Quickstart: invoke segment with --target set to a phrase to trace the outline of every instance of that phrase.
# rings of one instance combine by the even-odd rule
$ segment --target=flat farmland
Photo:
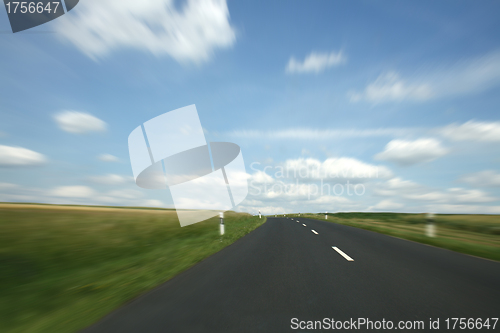
[[[222,249],[261,225],[266,220],[243,213],[225,212],[226,235],[219,236],[219,217],[181,228],[174,210],[118,207],[70,206],[0,203],[0,326],[2,332],[74,332],[87,326],[122,304],[166,281],[200,261]]]

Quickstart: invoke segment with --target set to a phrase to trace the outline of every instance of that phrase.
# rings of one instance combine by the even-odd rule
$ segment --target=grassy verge
[[[226,235],[220,237],[217,217],[181,229],[174,211],[157,209],[138,209],[66,206],[0,204],[0,332],[74,332],[94,322],[118,306],[165,281],[234,242],[266,221],[243,213],[225,212]]]
[[[435,220],[436,232],[436,237],[429,237],[425,235],[426,221],[424,214],[382,213],[339,213],[335,214],[328,214],[328,221],[364,229],[447,249],[493,260],[500,261],[500,216],[496,215],[437,215]],[[325,214],[301,214],[302,217],[325,220]]]

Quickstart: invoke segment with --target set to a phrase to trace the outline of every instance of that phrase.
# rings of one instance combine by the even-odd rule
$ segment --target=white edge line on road
[[[339,248],[335,247],[332,246],[333,249],[341,255],[348,261],[354,261],[354,260],[342,251]]]
[[[316,230],[310,230],[317,235],[319,233],[315,231]]]
[[[303,224],[304,228],[306,225],[307,224]]]

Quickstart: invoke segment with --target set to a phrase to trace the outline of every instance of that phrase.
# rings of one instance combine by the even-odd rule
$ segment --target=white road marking
[[[304,228],[306,225],[307,224],[303,224]]]
[[[345,258],[346,260],[350,261],[354,261],[354,260],[342,251],[339,248],[335,247],[332,246],[332,248]]]
[[[319,233],[315,231],[316,230],[310,230],[317,235]]]

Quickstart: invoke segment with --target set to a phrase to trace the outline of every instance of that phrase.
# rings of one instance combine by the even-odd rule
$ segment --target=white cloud
[[[500,142],[500,122],[496,121],[491,122],[471,120],[461,124],[450,124],[446,126],[433,128],[417,127],[397,127],[357,129],[356,128],[346,129],[337,129],[297,128],[281,128],[270,130],[251,129],[241,130],[233,130],[228,132],[222,133],[222,136],[227,136],[233,138],[257,140],[321,140],[338,139],[361,138],[383,137],[422,136],[431,136],[439,135],[453,141]],[[307,154],[307,150],[303,149],[303,154]]]
[[[477,58],[457,62],[451,66],[447,65],[433,68],[431,70],[414,75],[414,79],[402,79],[397,72],[391,72],[381,74],[374,82],[369,84],[362,92],[350,92],[351,101],[356,102],[360,100],[364,100],[375,103],[380,102],[408,100],[419,101],[425,101],[434,98],[469,94],[485,90],[500,82],[500,52],[496,51]]]
[[[357,205],[350,200],[344,197],[332,195],[322,195],[312,200],[310,200],[309,204],[314,206],[315,205],[320,206],[322,207],[321,211],[326,210],[324,209],[332,208],[332,205],[335,205],[337,208],[340,204],[341,205],[345,208],[347,204],[347,206]]]
[[[500,82],[500,51],[494,51],[482,56],[467,60],[460,61],[453,65],[447,68],[440,69],[435,70],[429,79],[434,82],[433,88],[437,89],[439,95],[447,96],[450,95],[461,95],[485,90]]]
[[[399,200],[405,200],[406,203],[425,202],[429,202],[443,204],[458,204],[485,203],[497,201],[500,199],[491,196],[487,193],[483,191],[474,189],[470,190],[459,188],[451,188],[443,190],[434,189],[409,181],[403,180],[399,178],[394,178],[382,183],[378,183],[373,189],[373,193],[378,196],[393,197]]]
[[[57,197],[76,198],[89,198],[95,195],[95,191],[89,187],[85,186],[60,186],[49,191],[49,195]]]
[[[115,162],[119,161],[118,157],[115,156],[110,154],[100,154],[98,157],[99,160],[106,162]]]
[[[104,192],[100,192],[87,186],[61,186],[50,189],[31,188],[9,183],[0,183],[0,202],[33,202],[57,204],[94,205],[100,205],[137,206],[164,207],[163,202],[150,198],[145,198],[145,193],[139,191],[134,188],[123,188],[116,190]]]
[[[338,53],[334,52],[328,53],[322,53],[312,52],[301,62],[293,57],[291,57],[286,67],[286,73],[318,73],[323,71],[328,68],[342,64],[347,60],[340,50]]]
[[[386,182],[387,188],[391,189],[392,190],[413,189],[414,189],[420,186],[416,183],[412,181],[406,180],[404,180],[398,177],[396,177],[391,179]]]
[[[258,201],[255,201],[249,204],[245,201],[245,205],[240,205],[236,207],[236,211],[242,212],[246,212],[252,214],[257,214],[260,209],[262,215],[273,215],[275,214],[279,216],[286,212],[286,208],[279,206],[265,206],[262,202]]]
[[[67,132],[79,134],[89,132],[105,131],[107,126],[105,122],[98,118],[94,116],[89,114],[75,111],[64,111],[54,116],[54,118],[58,125],[61,129]]]
[[[126,190],[114,190],[107,193],[107,195],[113,197],[117,198],[130,199],[135,199],[143,197],[145,195],[141,192],[136,190],[129,189],[131,190],[124,189]]]
[[[0,191],[11,190],[18,188],[18,186],[17,184],[7,183],[0,183]]]
[[[10,194],[0,193],[0,202],[31,202],[29,203],[37,202],[41,202],[40,197],[20,194]]]
[[[425,84],[418,84],[410,83],[400,78],[399,74],[394,72],[390,72],[381,75],[372,83],[368,85],[362,93],[351,92],[351,101],[356,102],[363,99],[373,102],[394,101],[399,101],[404,99],[417,100],[424,100],[429,99],[432,95],[431,88]]]
[[[265,186],[261,189],[262,191],[256,196],[269,202],[272,201],[282,201],[289,202],[293,200],[302,200],[300,201],[315,199],[319,194],[319,189],[317,185],[313,184],[286,183],[282,181],[278,181],[271,186]]]
[[[92,182],[97,184],[110,185],[117,185],[122,184],[132,179],[131,177],[126,177],[114,174],[106,174],[108,175],[96,176],[90,176],[88,179]]]
[[[417,193],[407,194],[402,197],[412,200],[423,201],[428,201],[448,203],[484,203],[496,201],[499,199],[490,196],[486,193],[482,191],[478,190],[467,190],[459,188],[451,188],[444,191],[435,191],[424,193]]]
[[[45,156],[39,153],[25,148],[0,145],[0,167],[4,166],[8,167],[15,166],[31,166],[40,165],[46,162],[47,160]]]
[[[422,187],[422,186],[414,182],[402,179],[398,177],[390,179],[384,183],[379,183],[374,189],[374,194],[384,196],[393,196],[402,195],[406,193],[411,193],[414,191],[419,191]]]
[[[404,206],[403,204],[392,201],[392,200],[387,199],[381,201],[375,205],[374,206],[370,206],[368,210],[379,210],[388,211],[398,209]]]
[[[34,188],[25,188],[21,185],[10,183],[0,183],[0,202],[20,202],[18,201],[27,202],[43,202],[46,196],[46,191]]]
[[[448,153],[448,150],[442,146],[440,141],[430,138],[426,139],[418,139],[414,141],[398,140],[391,140],[386,146],[383,152],[375,155],[375,159],[382,160],[387,160],[398,164],[404,166],[412,165],[431,161]]]
[[[431,204],[427,206],[426,211],[431,212],[447,214],[500,214],[500,206],[469,205],[445,204]]]
[[[449,125],[445,127],[440,130],[440,134],[449,139],[456,141],[469,141],[492,142],[500,142],[500,122],[480,122],[472,120],[460,125],[454,124]]]
[[[76,10],[72,11],[68,17],[60,18],[56,23],[57,32],[68,40],[88,56],[94,58],[101,57],[117,49],[132,48],[150,52],[155,55],[168,55],[180,62],[190,61],[196,63],[208,60],[216,48],[230,47],[235,41],[235,32],[229,21],[229,11],[225,0],[188,0],[178,9],[174,0],[125,1],[121,0],[87,0],[81,2]]]
[[[368,164],[352,158],[343,157],[339,158],[329,158],[323,161],[311,158],[301,158],[288,160],[275,166],[267,166],[261,170],[252,165],[252,170],[256,171],[252,176],[249,183],[249,196],[241,205],[243,211],[255,212],[260,208],[273,206],[281,208],[277,212],[282,214],[282,208],[289,212],[303,209],[311,212],[336,209],[346,211],[365,210],[367,205],[363,205],[361,198],[365,193],[364,183],[372,182],[374,179],[391,177],[391,171],[384,167]],[[275,210],[269,209],[265,211],[276,212]]]
[[[483,171],[462,176],[459,180],[461,181],[477,187],[500,187],[500,173],[492,170]]]
[[[459,188],[451,188],[447,190],[447,194],[451,197],[451,202],[455,201],[461,203],[482,203],[498,201],[498,198],[493,197],[483,191],[474,189],[470,190]]]
[[[397,136],[406,135],[421,130],[417,128],[389,128],[367,129],[323,129],[301,128],[290,128],[288,129],[260,130],[235,130],[227,133],[228,136],[249,139],[281,139],[286,140],[290,139],[297,140],[324,140],[338,138],[355,138]]]
[[[146,200],[140,201],[137,205],[137,206],[146,207],[154,207],[152,208],[164,207],[164,205],[162,201],[154,199],[148,199]]]
[[[259,171],[261,170],[258,171],[251,175],[250,179],[249,177],[250,182],[261,184],[264,183],[270,183],[274,182],[274,178],[269,175],[263,171]]]
[[[306,158],[291,159],[274,166],[265,166],[258,164],[263,168],[257,167],[253,163],[251,168],[256,172],[251,176],[249,183],[249,194],[247,198],[240,206],[241,210],[255,213],[260,209],[266,213],[282,213],[284,208],[287,212],[302,210],[311,212],[328,210],[357,211],[366,209],[367,205],[362,203],[362,197],[365,193],[365,183],[373,182],[375,179],[392,177],[392,173],[388,168],[365,163],[353,158],[342,157],[340,158],[329,158],[323,161],[312,158]],[[275,211],[269,207],[280,207]]]
[[[325,195],[319,196],[309,199],[305,196],[282,193],[280,196],[271,198],[250,196],[241,204],[237,208],[238,211],[248,212],[252,214],[257,214],[259,210],[265,215],[270,214],[296,213],[300,211],[301,213],[310,212],[321,212],[338,210],[339,211],[359,211],[364,209],[363,205],[355,201],[344,197],[332,195]]]
[[[291,177],[295,178],[319,180],[338,179],[344,179],[362,181],[366,181],[370,179],[383,178],[387,178],[392,176],[392,172],[387,168],[383,166],[377,166],[365,163],[353,158],[344,157],[336,158],[331,157],[322,162],[313,158],[302,158],[286,160],[283,166],[285,177]],[[277,170],[277,176],[280,170]]]

